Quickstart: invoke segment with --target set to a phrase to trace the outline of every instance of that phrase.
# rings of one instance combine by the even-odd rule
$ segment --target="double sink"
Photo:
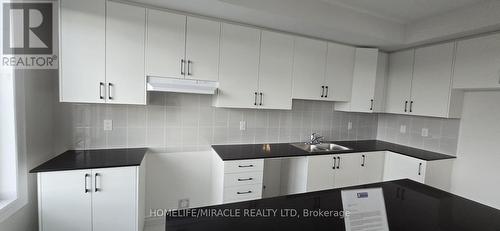
[[[290,144],[305,151],[311,153],[320,153],[324,152],[341,151],[346,151],[351,150],[353,149],[343,146],[333,143],[326,142],[322,142],[322,143],[315,144],[303,143],[294,143]]]

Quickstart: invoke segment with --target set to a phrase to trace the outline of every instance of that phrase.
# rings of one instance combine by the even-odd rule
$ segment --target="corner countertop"
[[[220,157],[223,161],[253,159],[255,159],[289,157],[294,157],[314,155],[343,154],[364,152],[389,151],[416,158],[427,161],[441,160],[446,159],[452,159],[457,157],[444,154],[410,147],[382,141],[376,140],[362,140],[358,141],[330,141],[332,142],[352,149],[351,150],[316,153],[310,153],[296,147],[288,143],[262,144],[223,145],[212,145],[213,149]]]
[[[140,165],[148,149],[146,148],[135,148],[131,149],[111,149],[89,150],[70,150],[65,152],[46,162],[31,170],[30,173],[73,170],[117,167],[138,166]]]
[[[307,230],[324,231],[329,230],[345,231],[345,223],[343,218],[325,212],[343,210],[341,195],[342,188],[322,191],[283,196],[257,200],[184,210],[177,212],[167,213],[166,220],[166,230],[201,231],[205,230],[232,231],[250,231],[259,230],[266,231],[287,230],[292,231]],[[383,192],[389,227],[390,231],[423,231],[427,230],[452,231],[498,231],[500,227],[500,210],[490,207],[411,180],[407,179],[352,187],[346,189],[377,188],[382,188]],[[312,215],[311,211],[315,212],[315,216],[304,217],[305,211]],[[302,217],[293,217],[291,210]],[[254,213],[245,213],[245,211],[253,211]],[[277,211],[272,214],[268,211]],[[236,215],[236,211],[241,212]]]

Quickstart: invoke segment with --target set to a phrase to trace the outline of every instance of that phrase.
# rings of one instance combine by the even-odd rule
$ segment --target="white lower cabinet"
[[[365,153],[361,154],[361,166],[359,174],[358,183],[361,184],[367,184],[381,182],[383,178],[383,174],[385,161],[385,151],[383,152],[373,152]]]
[[[386,157],[384,167],[384,172],[383,181],[387,181],[403,179],[410,179],[425,184],[445,190],[450,190],[450,182],[452,163],[453,159],[436,160],[432,161],[427,161],[391,152],[386,152]]]
[[[133,231],[139,231],[143,229],[144,209],[143,203],[144,181],[143,166],[77,170],[67,171],[45,172],[38,173],[39,222],[39,230],[44,231],[105,231],[110,230]]]

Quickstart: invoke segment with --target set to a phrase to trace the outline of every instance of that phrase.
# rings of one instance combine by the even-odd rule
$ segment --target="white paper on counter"
[[[369,189],[341,190],[341,193],[344,212],[348,212],[349,215],[344,217],[346,231],[389,231],[384,198],[382,188],[371,188]]]

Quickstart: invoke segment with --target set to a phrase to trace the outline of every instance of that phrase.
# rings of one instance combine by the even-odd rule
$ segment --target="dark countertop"
[[[384,151],[389,151],[416,158],[428,161],[448,159],[456,158],[456,157],[439,153],[424,150],[376,140],[363,140],[359,141],[332,141],[332,142],[352,149],[353,150],[341,151],[336,151],[320,153],[310,153],[296,147],[288,143],[264,144],[223,145],[212,145],[212,147],[217,154],[225,161],[233,160],[252,159],[288,157],[294,157],[312,155],[341,154],[365,152]]]
[[[134,148],[132,149],[113,149],[91,150],[69,150],[46,162],[31,170],[30,173],[71,170],[84,169],[104,168],[115,167],[136,166],[140,165],[148,149],[146,148]]]
[[[304,210],[342,211],[341,188],[323,191],[284,196],[194,209],[189,210],[200,215],[203,210],[210,209],[214,211],[223,211],[227,214],[239,210],[241,215],[235,217],[211,216],[205,215],[194,217],[185,213],[167,214],[166,221],[166,231],[202,231],[206,230],[231,231],[236,230],[241,231],[270,230],[268,231],[287,230],[294,231],[298,230],[317,231],[345,230],[344,221],[341,217],[315,217],[303,218]],[[402,180],[351,187],[351,189],[381,187],[383,190],[389,226],[390,231],[500,231],[500,210],[445,192],[429,186],[406,179]],[[244,211],[249,209],[257,209],[262,212],[268,209],[277,209],[277,214],[264,217],[253,217],[244,215]],[[302,216],[301,218],[280,216],[281,209],[292,209]]]

